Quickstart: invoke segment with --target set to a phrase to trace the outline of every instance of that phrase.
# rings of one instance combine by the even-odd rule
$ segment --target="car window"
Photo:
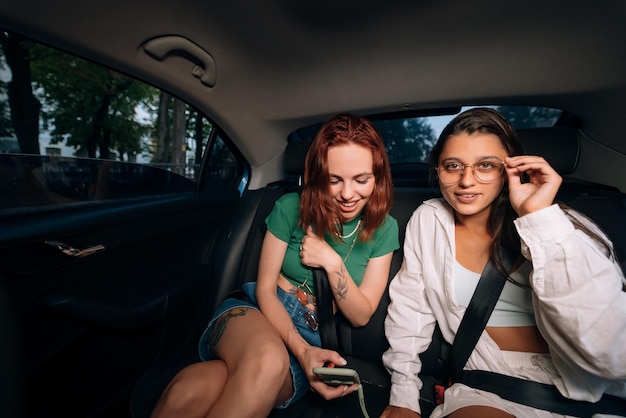
[[[427,162],[429,154],[445,126],[459,113],[471,107],[463,107],[452,110],[433,111],[428,111],[428,114],[405,116],[394,114],[387,117],[377,115],[370,117],[382,135],[392,166],[407,163],[423,163]],[[554,126],[559,120],[563,113],[561,110],[541,107],[523,106],[489,106],[503,113],[511,122],[515,129],[522,129]],[[312,139],[322,125],[320,124],[304,127],[292,133],[289,137],[289,141],[298,141]]]
[[[222,187],[224,186],[237,189],[240,195],[245,190],[249,177],[249,171],[247,165],[242,163],[242,158],[238,156],[234,149],[230,147],[222,134],[218,132],[207,151],[206,163],[207,167],[203,172],[205,176],[200,183],[201,187],[200,190],[203,191],[212,187]]]
[[[212,186],[229,187],[242,191],[245,186],[245,166],[241,157],[225,136],[200,112],[168,93],[103,66],[45,46],[3,31],[0,36],[0,214],[16,210],[71,206],[79,204],[117,201],[183,194],[193,194]]]

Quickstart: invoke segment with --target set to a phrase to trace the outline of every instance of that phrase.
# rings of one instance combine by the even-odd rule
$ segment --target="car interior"
[[[257,198],[245,205],[245,214],[241,213],[236,217],[238,225],[243,219],[251,220],[250,226],[241,231],[231,234],[220,250],[234,257],[236,263],[216,262],[215,266],[219,272],[216,276],[222,279],[215,291],[217,304],[231,293],[240,289],[243,283],[256,276],[262,241],[266,229],[264,221],[276,200],[285,193],[298,191],[298,179],[303,175],[304,161],[307,148],[297,142],[288,144],[285,154],[285,170],[294,180],[269,185],[255,193]],[[338,313],[337,330],[340,351],[348,361],[348,366],[359,372],[364,389],[366,403],[370,416],[379,416],[387,405],[389,397],[390,377],[382,364],[382,354],[388,347],[384,334],[384,323],[389,297],[387,292],[373,317],[365,327],[354,328]],[[561,189],[559,201],[584,213],[595,220],[608,232],[617,221],[625,226],[624,222],[626,211],[622,194],[617,191],[586,185],[569,184]],[[567,176],[576,165],[577,152],[562,152],[563,149],[576,150],[579,146],[579,139],[575,129],[557,128],[519,130],[518,134],[525,150],[532,150],[533,155],[544,156],[561,175]],[[135,417],[148,417],[159,395],[177,371],[186,365],[199,360],[195,350],[186,355],[182,353],[155,364],[139,381],[133,392],[131,406]],[[326,401],[312,391],[306,398],[285,410],[274,410],[271,417],[294,416],[359,416],[359,406],[355,396]],[[394,205],[390,214],[399,222],[401,243],[406,225],[415,208],[423,201],[438,196],[436,189],[431,185],[395,186],[394,193]],[[424,417],[436,406],[434,394],[423,393],[420,401]],[[436,377],[435,360],[428,362],[435,353],[424,353],[424,376]],[[389,279],[393,279],[402,261],[402,248],[394,253]],[[625,240],[611,235],[616,253],[622,259],[626,252]],[[545,138],[551,138],[554,142],[546,142]]]
[[[108,2],[11,0],[0,3],[0,319],[1,415],[9,417],[149,417],[156,400],[173,375],[187,365],[198,360],[198,340],[219,303],[244,283],[255,280],[266,218],[278,197],[301,188],[305,154],[320,124],[337,113],[357,113],[374,121],[384,137],[392,165],[394,200],[391,215],[398,220],[401,244],[408,219],[422,201],[439,195],[425,159],[443,123],[468,107],[487,106],[506,111],[527,154],[543,156],[565,179],[556,199],[592,218],[611,238],[619,261],[626,261],[626,176],[626,142],[622,128],[626,98],[626,3],[615,1],[530,1],[509,4],[492,0],[434,2],[399,0],[385,1],[249,2],[112,0]],[[107,70],[109,92],[122,75],[156,89],[149,104],[133,105],[133,119],[146,118],[166,96],[186,105],[182,124],[202,138],[196,143],[187,133],[185,168],[176,168],[174,159],[157,161],[149,145],[132,152],[120,141],[105,158],[101,141],[95,151],[74,138],[89,136],[78,113],[91,107],[91,96],[78,93],[86,80],[102,77],[86,70],[92,63]],[[369,416],[379,416],[389,399],[390,377],[380,358],[388,346],[383,325],[389,300],[387,292],[368,325],[355,329],[339,316],[336,329],[341,352],[360,374]],[[355,394],[328,402],[313,392],[286,410],[273,410],[271,417],[356,417],[362,414]],[[21,140],[28,102],[14,103],[11,99],[33,95],[42,104],[36,121],[40,149],[27,151]],[[75,78],[54,96],[51,61],[52,52],[79,58],[59,71]],[[64,106],[76,114],[66,128],[55,109]],[[423,417],[434,407],[434,394],[422,393]],[[393,279],[402,261],[402,248],[394,253],[389,279]],[[436,367],[425,352],[423,378],[436,375]],[[28,94],[15,94],[23,75],[29,88]],[[155,137],[159,120],[154,117],[151,133],[142,133],[142,138]],[[111,99],[120,112],[124,105]]]

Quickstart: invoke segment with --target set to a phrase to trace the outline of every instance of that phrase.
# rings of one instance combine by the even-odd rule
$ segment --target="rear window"
[[[471,107],[463,107],[452,110],[430,111],[415,115],[405,116],[401,115],[383,116],[374,115],[369,117],[379,129],[385,143],[391,165],[426,163],[428,159],[429,154],[445,126],[457,115]],[[548,127],[555,126],[563,114],[562,110],[542,107],[520,106],[489,106],[504,114],[516,129]],[[294,141],[308,140],[312,139],[320,128],[321,124],[301,128],[290,135],[289,140]]]

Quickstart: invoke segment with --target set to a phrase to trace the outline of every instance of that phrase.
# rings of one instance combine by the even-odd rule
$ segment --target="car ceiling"
[[[626,144],[622,132],[626,85],[626,1],[559,1],[529,0],[524,2],[483,0],[463,1],[388,0],[381,1],[301,0],[245,1],[149,0],[65,1],[3,0],[0,5],[0,26],[99,61],[164,88],[203,111],[227,133],[254,167],[277,166],[289,131],[343,111],[367,114],[464,105],[495,104],[542,105],[565,109],[581,117],[581,130],[614,151],[626,153]],[[179,65],[175,58],[157,61],[142,49],[145,42],[165,34],[184,37],[209,53],[215,61],[216,81],[213,87],[204,86],[191,72],[192,64]]]

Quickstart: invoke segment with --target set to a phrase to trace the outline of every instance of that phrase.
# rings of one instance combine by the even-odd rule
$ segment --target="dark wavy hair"
[[[304,174],[304,184],[300,201],[300,222],[305,228],[310,225],[315,225],[317,236],[323,236],[327,232],[334,236],[338,234],[343,234],[340,212],[329,193],[330,181],[328,165],[328,151],[330,147],[352,144],[358,145],[370,150],[373,158],[373,172],[375,184],[371,197],[364,209],[363,217],[364,223],[360,235],[360,240],[370,240],[374,232],[383,222],[391,207],[393,200],[393,187],[390,166],[382,138],[380,134],[372,122],[362,117],[350,114],[339,114],[326,122],[316,136],[306,156]]]
[[[471,134],[476,132],[492,134],[498,137],[507,152],[508,156],[523,155],[523,149],[518,140],[516,132],[507,119],[501,113],[489,108],[473,108],[458,115],[444,128],[435,146],[431,152],[429,160],[433,176],[436,176],[436,167],[444,147],[450,137],[464,133]],[[511,205],[509,199],[508,185],[506,181],[501,191],[493,202],[488,222],[488,229],[492,238],[490,246],[490,261],[501,273],[508,275],[503,266],[501,255],[498,249],[500,245],[509,251],[516,258],[521,257],[520,246],[520,238],[513,223],[517,216]]]

